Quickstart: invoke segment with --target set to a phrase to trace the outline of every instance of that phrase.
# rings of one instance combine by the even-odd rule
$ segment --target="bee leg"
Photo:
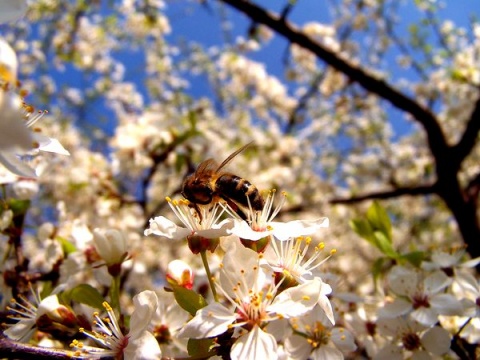
[[[243,219],[241,220],[247,221],[248,219],[248,218],[244,212],[238,207],[237,206],[236,213]]]
[[[247,221],[248,219],[248,218],[242,209],[234,202],[227,198],[224,198],[229,206],[235,213],[239,215],[242,220]]]
[[[203,216],[202,215],[199,207],[198,204],[194,203],[189,203],[188,205],[189,207],[194,209],[197,215],[199,220],[199,221],[200,226],[203,220]]]

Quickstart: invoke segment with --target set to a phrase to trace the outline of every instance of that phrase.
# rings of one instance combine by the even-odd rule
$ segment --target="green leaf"
[[[11,209],[14,214],[14,216],[20,215],[24,215],[27,211],[30,205],[30,200],[9,199],[8,202],[8,208]]]
[[[350,227],[361,237],[365,239],[374,245],[373,235],[373,231],[371,226],[369,222],[365,220],[361,219],[354,219],[350,221]]]
[[[189,111],[188,114],[188,121],[191,127],[191,129],[196,129],[198,120],[198,115],[197,111]]]
[[[195,316],[196,312],[200,309],[206,306],[207,304],[206,300],[199,294],[192,290],[186,289],[180,286],[171,284],[174,294],[176,300],[179,305],[193,316]]]
[[[69,241],[65,238],[57,235],[56,240],[61,244],[63,252],[66,255],[68,255],[72,253],[77,251],[77,250],[74,244]]]
[[[392,245],[391,240],[386,237],[384,233],[379,231],[374,231],[374,235],[376,246],[380,251],[388,257],[394,259],[398,259],[400,255],[396,252]]]
[[[104,300],[103,296],[99,293],[97,289],[96,289],[90,285],[86,284],[81,284],[63,294],[63,298],[68,302],[73,301],[87,305],[97,309],[103,309],[103,304]]]
[[[385,258],[382,257],[382,258],[377,259],[374,263],[372,267],[372,273],[374,281],[374,284],[376,284],[376,282],[383,273],[383,269],[385,261]]]
[[[40,297],[41,299],[45,299],[47,297],[52,293],[53,289],[52,283],[51,281],[47,281],[43,283],[43,287],[41,293],[40,292]]]
[[[401,255],[401,259],[403,259],[407,261],[413,265],[418,268],[421,265],[422,261],[426,259],[427,255],[425,252],[421,251],[414,251],[409,253]]]
[[[188,353],[191,357],[200,358],[209,358],[213,354],[209,354],[210,350],[215,343],[214,344],[214,339],[189,339],[188,342],[187,347]]]
[[[381,231],[385,236],[390,243],[392,243],[392,229],[390,219],[386,211],[379,203],[375,201],[369,208],[367,211],[367,219],[374,231]]]

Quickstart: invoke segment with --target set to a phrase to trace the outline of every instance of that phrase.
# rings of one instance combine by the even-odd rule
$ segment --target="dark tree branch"
[[[480,173],[479,173],[470,181],[465,190],[466,197],[467,197],[466,201],[473,204],[477,205],[478,198],[480,191]]]
[[[347,198],[338,198],[330,200],[330,204],[351,204],[356,203],[367,200],[378,199],[388,199],[395,198],[406,195],[415,196],[422,195],[435,194],[437,191],[436,184],[431,184],[433,185],[428,185],[412,187],[400,187],[395,189],[369,193],[358,196]]]
[[[445,137],[439,124],[434,114],[428,109],[424,107],[413,99],[399,91],[383,80],[376,78],[361,68],[343,59],[333,51],[306,35],[289,22],[277,15],[267,11],[253,3],[245,0],[220,0],[228,4],[249,17],[253,21],[266,25],[289,40],[289,41],[309,50],[331,66],[346,75],[352,82],[356,82],[369,91],[386,100],[399,109],[404,111],[409,114],[421,124],[425,130],[428,138],[428,143],[433,155],[437,160],[444,155],[448,148]]]
[[[457,144],[452,147],[452,161],[458,162],[458,167],[460,167],[461,162],[465,159],[472,150],[477,142],[478,137],[478,133],[480,130],[480,94],[474,106],[474,108],[471,115],[464,132],[461,138]]]
[[[436,193],[445,203],[454,217],[469,253],[473,257],[480,257],[480,226],[477,216],[476,202],[468,202],[466,194],[459,181],[458,174],[464,158],[468,155],[475,144],[480,127],[479,120],[480,105],[477,103],[462,139],[454,148],[450,147],[435,115],[431,110],[395,88],[384,80],[376,77],[360,66],[353,64],[319,42],[309,37],[289,22],[249,1],[243,0],[219,0],[243,13],[253,21],[265,25],[286,38],[289,42],[294,43],[310,51],[323,61],[348,77],[351,82],[356,82],[365,89],[390,103],[395,107],[409,115],[420,124],[425,132],[428,146],[435,163],[436,181],[435,186],[427,189],[420,186],[415,190],[409,189],[365,195],[350,202],[355,202],[359,199],[376,198],[386,198],[404,195],[419,195],[427,193]],[[451,160],[452,154],[455,159]]]
[[[318,93],[318,88],[320,84],[323,80],[325,76],[325,72],[321,72],[321,73],[317,75],[308,89],[300,98],[297,105],[294,110],[290,114],[285,132],[290,133],[293,129],[299,122],[298,120],[302,113],[307,107],[308,101]]]
[[[72,359],[73,351],[71,351],[47,348],[29,345],[16,342],[4,337],[0,337],[0,358],[21,359],[55,359],[62,360],[60,359],[70,360]]]

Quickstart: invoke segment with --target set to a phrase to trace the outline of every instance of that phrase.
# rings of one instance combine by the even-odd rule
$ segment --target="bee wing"
[[[216,170],[216,172],[217,172],[225,166],[235,157],[244,150],[248,147],[253,143],[253,141],[249,143],[248,143],[237,150],[230,155],[220,164]]]
[[[198,175],[206,173],[213,173],[218,164],[217,163],[214,159],[207,159],[200,164],[195,172],[196,175]]]

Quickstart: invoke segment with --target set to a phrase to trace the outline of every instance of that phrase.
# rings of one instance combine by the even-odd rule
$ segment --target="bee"
[[[204,160],[198,167],[194,173],[186,178],[182,187],[182,196],[188,200],[197,213],[201,223],[202,217],[197,205],[206,205],[211,203],[220,201],[222,199],[226,201],[235,212],[246,221],[245,213],[240,209],[250,207],[254,210],[262,211],[264,206],[264,201],[260,193],[256,187],[247,180],[228,172],[221,171],[229,162],[245,149],[253,143],[248,143],[237,150],[230,155],[219,165],[212,159]]]

